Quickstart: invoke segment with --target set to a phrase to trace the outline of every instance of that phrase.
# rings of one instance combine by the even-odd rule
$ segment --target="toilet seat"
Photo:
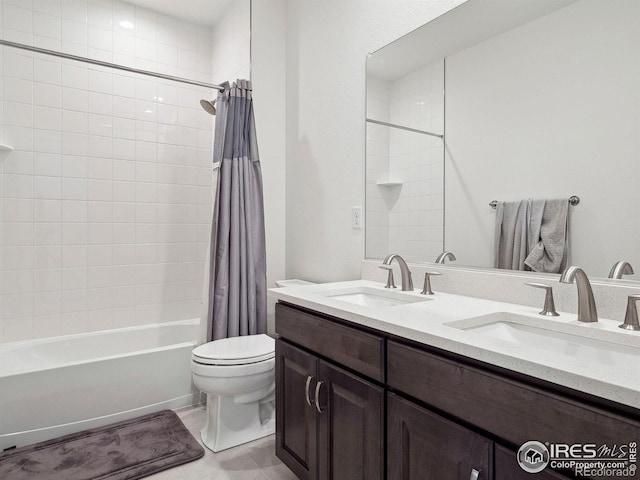
[[[275,357],[275,342],[272,338],[264,334],[234,337],[217,340],[196,347],[192,352],[192,360],[197,363],[206,365],[229,366],[245,365],[268,361]]]

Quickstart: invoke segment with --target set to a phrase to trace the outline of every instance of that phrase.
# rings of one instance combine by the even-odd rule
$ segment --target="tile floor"
[[[297,480],[296,476],[275,456],[275,436],[268,437],[217,453],[213,453],[205,447],[205,455],[197,460],[145,478],[149,480]],[[180,410],[176,412],[193,436],[201,443],[199,431],[205,420],[205,407],[198,406]]]

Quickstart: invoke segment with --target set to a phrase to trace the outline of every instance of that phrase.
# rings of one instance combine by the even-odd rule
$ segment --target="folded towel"
[[[530,204],[529,200],[524,200],[513,202],[497,202],[496,211],[494,243],[494,267],[504,269],[524,270],[526,266],[524,262],[527,256],[529,244],[528,239],[528,229],[530,213]]]
[[[568,254],[568,243],[567,239],[568,225],[568,198],[563,199],[543,200],[532,200],[531,219],[529,229],[529,252],[524,263],[535,272],[559,273],[566,267]]]

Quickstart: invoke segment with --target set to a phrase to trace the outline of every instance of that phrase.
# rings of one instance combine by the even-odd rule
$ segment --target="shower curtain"
[[[210,340],[245,335],[266,333],[266,258],[262,178],[257,146],[251,89],[251,83],[246,80],[239,80],[231,85],[223,84],[226,88],[217,96],[213,163],[219,165],[212,229],[209,295],[209,308]]]

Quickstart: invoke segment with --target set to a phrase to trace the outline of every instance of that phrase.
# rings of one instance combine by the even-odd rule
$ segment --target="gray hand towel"
[[[552,273],[559,273],[566,267],[568,254],[567,232],[568,228],[568,198],[563,199],[543,200],[533,200],[530,226],[529,231],[529,253],[524,262],[534,271]]]
[[[531,209],[530,210],[530,214],[528,228],[528,236],[529,240],[528,244],[527,257],[540,240],[540,234],[546,201],[545,199],[529,199]]]
[[[528,252],[528,230],[530,211],[529,199],[515,202],[505,202],[499,201],[496,207],[496,211],[494,243],[494,267],[504,269],[525,270],[525,264],[524,262]]]

